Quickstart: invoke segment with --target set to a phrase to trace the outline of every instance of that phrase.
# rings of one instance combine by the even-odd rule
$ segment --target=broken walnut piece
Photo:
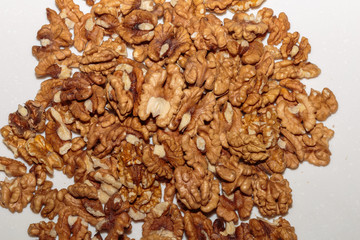
[[[95,201],[98,197],[97,189],[93,186],[90,186],[84,183],[76,183],[67,187],[68,191],[73,197],[78,198],[82,198],[95,199]]]
[[[26,174],[26,170],[27,170],[26,166],[21,162],[17,161],[16,160],[4,157],[0,157],[0,171],[4,171],[6,175],[10,177],[10,176],[15,177],[20,177]]]
[[[105,205],[104,210],[105,214],[105,218],[97,223],[96,228],[99,231],[107,231],[108,234],[105,240],[110,240],[118,238],[125,234],[126,229],[131,228],[131,221],[130,217],[128,213],[130,206],[128,202],[122,200],[120,193],[117,193],[112,195]]]
[[[144,76],[145,66],[134,61],[130,59],[121,57],[117,60],[119,64],[116,68],[113,74],[107,76],[108,82],[106,88],[106,92],[107,98],[110,103],[112,107],[117,113],[120,119],[124,120],[127,115],[131,113],[136,116],[138,111],[138,108],[140,100],[140,95],[142,87],[144,80]]]
[[[265,0],[234,0],[236,1],[232,1],[232,3],[230,7],[230,10],[236,12],[242,11],[246,11],[252,8],[255,8],[261,5]]]
[[[292,227],[288,221],[282,218],[278,218],[280,219],[277,219],[272,223],[267,222],[266,220],[256,219],[250,219],[249,224],[249,229],[251,234],[257,239],[268,238],[272,239],[297,240],[297,236],[296,236],[294,227]]]
[[[39,240],[55,240],[57,236],[57,234],[55,228],[55,223],[52,221],[47,222],[43,221],[42,221],[38,223],[33,223],[29,225],[28,230],[28,232],[29,236],[34,237],[38,237]]]
[[[50,23],[47,25],[43,25],[41,29],[37,32],[37,39],[41,42],[40,52],[49,52],[60,49],[60,47],[69,47],[73,44],[72,35],[65,23],[65,21],[54,10],[47,8],[47,17]],[[39,58],[39,55],[35,56]]]
[[[285,100],[279,100],[276,110],[279,118],[281,119],[281,125],[294,134],[303,134],[312,130],[316,124],[315,113],[316,109],[314,108],[307,95],[298,93],[295,96],[297,102],[293,103]]]
[[[312,88],[309,96],[309,100],[316,110],[316,119],[319,121],[325,121],[330,115],[335,113],[337,111],[338,107],[338,103],[335,96],[331,90],[327,88],[324,88],[321,93],[318,91],[313,89]]]
[[[244,46],[248,45],[248,42],[252,42],[253,41],[259,36],[267,32],[268,28],[268,27],[264,22],[256,20],[258,19],[253,15],[249,15],[243,12],[240,12],[235,14],[231,20],[229,19],[224,18],[224,26],[232,37],[233,39],[242,41],[243,40],[246,42],[239,42]]]
[[[0,205],[5,208],[9,209],[10,212],[21,212],[28,204],[33,198],[36,186],[36,180],[34,174],[28,173],[27,174],[14,178],[10,180],[6,178],[5,180],[0,182]]]
[[[304,78],[308,79],[317,77],[320,73],[321,71],[316,65],[309,62],[302,62],[297,65],[294,65],[294,61],[292,60],[285,60],[275,63],[274,74],[273,72],[272,79],[279,80],[285,79],[287,78],[300,79]]]
[[[154,30],[157,24],[157,16],[151,12],[140,10],[133,10],[132,12],[125,16],[117,30],[117,33],[127,42],[131,44],[139,44],[150,41],[154,38]]]
[[[59,237],[59,240],[72,239],[79,239],[90,240],[91,234],[91,233],[88,229],[88,223],[85,219],[81,217],[76,215],[76,210],[75,212],[73,208],[67,206],[62,208],[59,212],[58,220],[55,226],[55,229]]]
[[[45,136],[46,142],[47,142],[53,147],[54,151],[61,155],[62,155],[66,154],[68,150],[69,151],[72,146],[71,140],[72,138],[72,133],[68,128],[64,122],[63,118],[60,113],[53,107],[48,110],[47,116],[48,122],[46,125]]]
[[[216,212],[218,216],[222,218],[227,222],[237,222],[238,220],[238,215],[239,215],[240,219],[243,220],[249,218],[253,207],[253,200],[251,196],[247,196],[241,193],[240,190],[236,190],[233,195],[227,196],[221,195],[220,198],[218,206]],[[237,216],[235,211],[239,212]]]
[[[302,135],[302,139],[305,145],[304,152],[304,160],[308,161],[308,162],[317,166],[324,166],[328,165],[330,161],[330,157],[331,153],[329,149],[329,140],[334,136],[334,131],[325,127],[322,123],[318,123],[308,135]]]
[[[252,183],[253,190],[253,194],[254,202],[263,216],[272,217],[278,215],[283,215],[287,213],[290,206],[291,206],[292,202],[291,188],[289,187],[289,183],[282,175],[278,174],[274,174],[269,178],[264,172],[259,172],[254,175],[253,185]]]
[[[247,195],[252,195],[252,176],[254,171],[251,166],[242,162],[239,162],[239,159],[235,156],[223,151],[221,156],[216,164],[215,169],[216,173],[220,178],[222,180],[221,185],[222,183],[222,189],[227,195],[231,195],[237,188],[240,188],[241,192]]]
[[[181,54],[186,52],[190,48],[191,42],[190,37],[187,31],[182,27],[178,27],[178,28],[174,26],[170,23],[164,22],[166,23],[157,25],[154,31],[154,37],[149,45],[148,51],[148,55],[150,59],[154,61],[158,61],[165,58],[166,63],[175,63],[178,59]]]
[[[166,160],[166,154],[164,148],[164,146],[160,145],[145,145],[143,149],[143,154],[142,161],[145,166],[146,166],[148,171],[155,174],[159,177],[164,177],[167,179],[171,179],[173,176],[173,170]]]
[[[161,202],[154,207],[146,216],[144,220],[142,236],[142,240],[149,239],[147,240],[154,239],[169,239],[169,238],[181,240],[182,238],[184,229],[184,225],[183,218],[180,211],[176,205],[169,202]]]
[[[205,0],[204,3],[205,7],[211,11],[216,13],[219,14],[225,13],[227,9],[231,4],[234,1],[232,0],[227,0],[223,1],[215,0]]]
[[[27,156],[26,161],[30,161],[39,164],[43,165],[47,172],[51,174],[53,173],[53,169],[61,169],[63,166],[63,161],[59,154],[56,153],[53,148],[47,140],[41,135],[38,135],[34,138],[32,138],[26,141],[25,147],[27,152]]]
[[[89,49],[93,46],[99,46],[101,43],[104,36],[104,31],[102,28],[95,24],[95,19],[93,15],[89,13],[84,15],[80,18],[79,22],[75,23],[74,28],[74,47],[80,52]]]
[[[203,50],[214,51],[219,49],[223,49],[227,43],[227,32],[226,28],[222,25],[222,21],[213,14],[209,14],[199,19],[194,17],[190,19],[190,24],[187,30],[188,30],[189,34],[195,45],[198,50]]]
[[[184,215],[184,224],[186,237],[190,240],[207,239],[212,239],[209,237],[211,237],[213,233],[213,229],[211,220],[205,216],[203,214],[201,211],[195,212],[186,211]]]
[[[183,90],[185,83],[179,68],[172,64],[168,65],[166,71],[156,64],[154,64],[147,72],[144,83],[142,86],[142,91],[140,98],[139,112],[138,113],[141,120],[146,120],[151,114],[153,118],[156,118],[156,124],[160,127],[165,127],[169,124],[171,119],[176,112],[180,104],[181,99],[183,95]]]
[[[92,73],[90,72],[100,73],[104,75],[108,75],[114,71],[117,65],[116,59],[120,56],[126,55],[126,46],[124,42],[119,38],[113,39],[109,38],[109,39],[105,41],[99,46],[93,46],[89,49],[83,52],[83,56],[79,60],[79,64],[80,62],[79,69],[84,73]]]
[[[257,18],[261,19],[261,21],[268,25],[268,30],[270,34],[268,38],[267,43],[270,45],[276,45],[280,43],[287,35],[287,33],[290,28],[290,24],[288,21],[287,15],[285,13],[281,12],[278,17],[274,16],[273,15],[274,11],[272,9],[268,8],[262,8],[258,13],[258,14]]]
[[[39,102],[30,100],[25,103],[25,106],[19,105],[17,111],[9,115],[9,124],[12,128],[14,133],[19,137],[26,139],[29,139],[30,137],[34,137],[36,133],[42,133],[45,129],[45,118],[44,109]]]
[[[193,169],[189,167],[185,166],[181,166],[176,168],[174,172],[175,184],[177,191],[177,198],[189,209],[200,209],[204,212],[209,212],[216,208],[217,204],[219,200],[219,181],[215,179],[212,173],[206,169],[202,167],[199,163],[194,163]]]

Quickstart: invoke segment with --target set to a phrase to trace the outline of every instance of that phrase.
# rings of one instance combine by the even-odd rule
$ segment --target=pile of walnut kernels
[[[21,161],[0,157],[0,167],[10,178],[0,182],[0,204],[12,212],[20,212],[29,204],[32,211],[49,220],[29,225],[28,235],[42,239],[128,239],[132,221],[143,221],[142,239],[182,239],[184,234],[189,239],[239,239],[297,239],[294,229],[289,222],[280,217],[272,223],[259,219],[249,219],[254,205],[265,218],[285,215],[293,202],[289,183],[282,175],[286,168],[295,169],[303,160],[318,166],[326,166],[330,161],[329,141],[335,132],[320,124],[338,109],[336,98],[328,88],[307,94],[302,79],[314,78],[320,74],[319,67],[307,61],[311,48],[307,39],[297,32],[289,33],[290,24],[284,12],[276,16],[270,8],[260,9],[255,16],[246,12],[249,8],[258,7],[264,0],[173,0],[169,2],[158,0],[116,0],[86,1],[91,8],[91,13],[83,13],[72,0],[55,0],[59,11],[47,9],[48,24],[41,27],[36,36],[42,45],[32,47],[33,54],[39,62],[35,70],[37,77],[45,78],[34,100],[30,100],[9,116],[9,124],[1,129],[4,142],[17,158],[24,159],[30,170]],[[74,179],[74,184],[65,189],[56,189],[48,178],[55,170],[61,171],[68,177]],[[216,16],[228,10],[235,12],[233,18],[222,21]],[[214,212],[217,219],[213,222],[208,217]],[[126,48],[133,48],[132,56],[128,56]],[[95,227],[96,233],[89,232],[89,225]]]

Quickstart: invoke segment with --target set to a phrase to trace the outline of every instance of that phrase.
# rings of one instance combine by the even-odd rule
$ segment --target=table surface
[[[297,170],[286,170],[285,177],[289,180],[293,193],[293,205],[286,217],[296,229],[299,240],[324,239],[357,239],[360,234],[360,184],[360,129],[359,125],[360,115],[360,60],[360,16],[358,12],[360,2],[353,0],[336,1],[322,0],[313,1],[309,0],[267,0],[263,6],[273,8],[276,15],[283,11],[287,14],[291,25],[290,31],[298,31],[300,35],[308,38],[312,48],[309,60],[319,66],[323,72],[318,78],[304,81],[308,88],[314,88],[318,90],[328,87],[333,91],[339,101],[339,111],[325,122],[326,126],[335,130],[335,135],[330,144],[330,149],[332,153],[331,162],[327,167],[316,167],[305,162]],[[1,78],[0,97],[1,101],[0,126],[7,125],[7,117],[9,113],[16,111],[18,104],[22,104],[29,99],[33,99],[41,83],[34,75],[34,68],[37,62],[31,53],[31,46],[39,44],[36,38],[36,32],[43,24],[47,24],[45,8],[50,7],[55,9],[55,1],[43,0],[15,0],[3,2],[0,9],[0,25],[1,29],[0,48],[0,66]],[[20,214],[11,214],[8,210],[0,208],[0,225],[1,239],[28,239],[27,230],[29,224],[43,220],[40,216],[35,214],[28,207]],[[65,187],[72,182],[60,173],[56,173],[54,177],[55,187],[60,188]],[[1,156],[13,157],[11,152],[1,144],[0,151]],[[132,237],[139,239],[141,235],[140,225],[135,225]],[[0,173],[0,180],[6,178],[4,174]]]

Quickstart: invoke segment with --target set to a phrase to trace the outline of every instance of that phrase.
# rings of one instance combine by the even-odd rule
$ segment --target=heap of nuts
[[[308,95],[301,79],[318,77],[320,70],[315,64],[307,61],[311,48],[307,38],[296,32],[291,33],[287,16],[283,12],[276,16],[271,8],[261,8],[256,15],[245,13],[248,9],[258,7],[264,0],[142,0],[86,0],[92,11],[85,13],[71,0],[55,0],[59,11],[47,9],[48,24],[43,26],[36,35],[41,44],[32,48],[33,55],[40,61],[35,69],[36,75],[44,80],[34,100],[30,100],[9,116],[9,124],[1,129],[4,142],[17,158],[24,160],[26,165],[17,160],[0,157],[0,169],[11,178],[0,182],[0,205],[14,212],[20,212],[29,204],[32,211],[49,220],[29,225],[28,235],[42,239],[128,239],[133,221],[143,221],[142,239],[182,239],[185,234],[188,240],[202,239],[221,240],[240,239],[297,239],[294,228],[282,216],[288,212],[293,200],[289,183],[282,175],[287,168],[294,169],[303,161],[319,166],[326,166],[330,161],[329,141],[335,133],[321,123],[337,110],[338,104],[332,91],[325,87],[321,92],[312,89]],[[55,171],[61,171],[68,177],[74,179],[74,184],[65,189],[56,189],[48,177]],[[272,223],[259,219],[249,219],[254,205],[264,217],[280,217]],[[231,19],[219,20],[218,15],[229,10],[235,13]],[[209,220],[210,214],[216,214],[216,221]],[[89,229],[89,224],[97,230],[94,234]],[[126,53],[129,48],[133,50],[131,57]]]

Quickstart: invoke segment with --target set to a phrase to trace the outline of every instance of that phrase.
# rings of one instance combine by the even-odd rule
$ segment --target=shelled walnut
[[[134,221],[143,223],[141,239],[181,239],[185,236],[190,239],[275,239],[292,240],[297,239],[294,229],[285,219],[280,218],[272,224],[262,219],[250,219],[253,206],[257,207],[261,215],[269,218],[287,213],[293,202],[290,184],[282,175],[288,168],[295,169],[304,161],[321,167],[330,163],[329,141],[335,132],[318,121],[324,121],[339,108],[336,97],[330,89],[306,91],[304,79],[318,77],[320,69],[309,61],[311,46],[308,39],[297,32],[289,33],[290,23],[285,13],[275,14],[271,8],[256,10],[265,0],[115,0],[85,1],[91,11],[86,12],[72,0],[55,0],[59,12],[47,8],[48,22],[36,33],[41,45],[32,47],[32,52],[38,61],[35,71],[37,78],[52,77],[43,81],[37,95],[9,115],[9,124],[0,129],[6,146],[29,165],[29,173],[25,164],[10,158],[0,157],[0,169],[10,178],[0,182],[0,205],[14,212],[20,212],[30,203],[31,210],[50,220],[32,224],[28,228],[28,235],[42,239],[88,239],[127,240]],[[50,180],[55,171],[61,171],[75,182],[66,188],[56,190]],[[229,10],[235,14],[222,21],[219,15]],[[212,213],[218,217],[213,223],[210,219]],[[97,230],[92,235],[89,224]]]

